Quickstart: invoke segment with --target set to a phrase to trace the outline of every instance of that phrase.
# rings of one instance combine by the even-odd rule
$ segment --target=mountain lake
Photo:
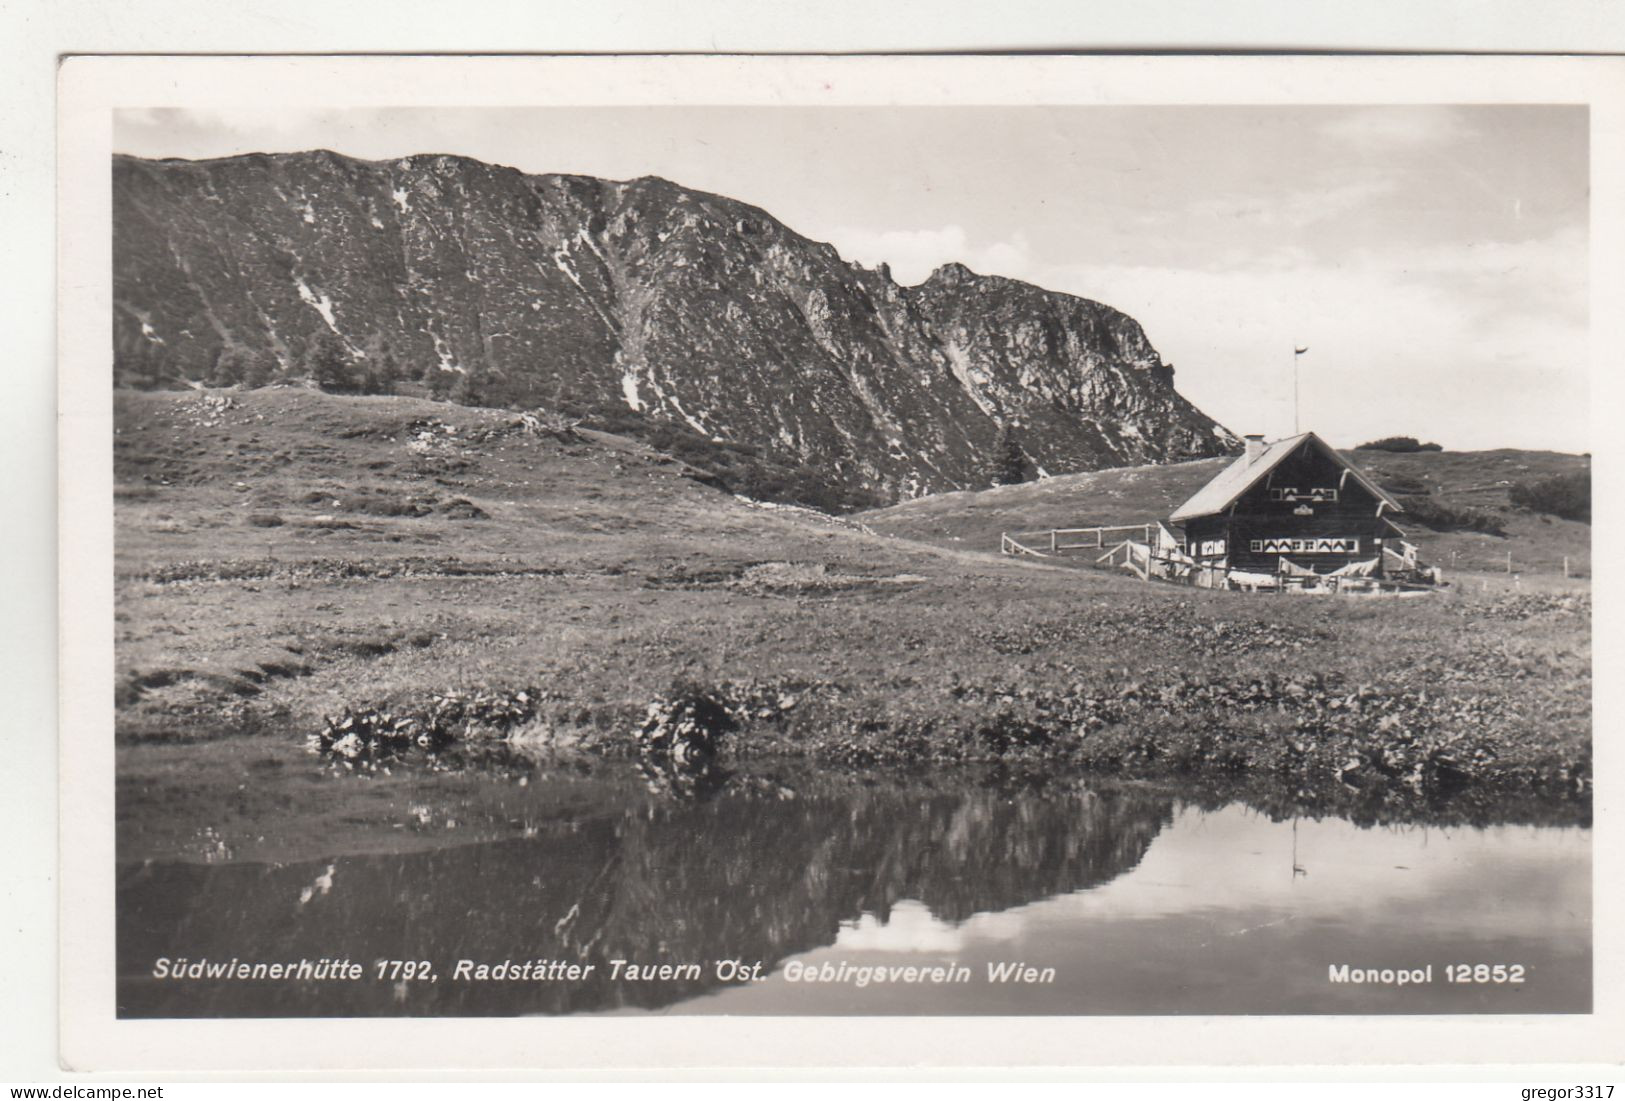
[[[760,762],[684,775],[630,760],[529,757],[505,749],[418,761],[342,761],[230,739],[202,746],[143,750],[143,780],[121,778],[117,924],[119,1015],[127,1017],[441,1016],[618,1013],[833,1015],[1585,1013],[1591,1009],[1591,828],[1579,812],[1498,825],[1375,824],[1336,817],[1289,817],[1175,785],[964,771],[845,773],[800,762]]]

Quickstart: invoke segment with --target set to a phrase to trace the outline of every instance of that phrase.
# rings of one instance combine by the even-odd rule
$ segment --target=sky
[[[1388,107],[1203,106],[466,108],[208,112],[167,109],[118,111],[114,149],[135,155],[191,158],[322,148],[369,159],[452,152],[537,173],[568,172],[623,180],[651,174],[757,205],[806,237],[832,243],[847,260],[888,264],[899,282],[916,283],[947,261],[1098,300],[1134,316],[1175,373],[1180,392],[1233,431],[1279,437],[1301,426],[1344,448],[1381,436],[1410,435],[1455,449],[1517,447],[1588,452],[1588,116],[1584,106],[1419,106]],[[1294,349],[1300,394],[1294,418]]]

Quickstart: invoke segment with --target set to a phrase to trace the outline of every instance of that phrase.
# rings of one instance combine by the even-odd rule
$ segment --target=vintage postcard
[[[1611,1062],[1624,1054],[1610,841],[1609,686],[1592,668],[1614,653],[1592,599],[1619,558],[1603,500],[1617,411],[1625,65],[1608,59],[1262,57],[98,58],[71,58],[61,70],[64,1061],[86,1070]]]

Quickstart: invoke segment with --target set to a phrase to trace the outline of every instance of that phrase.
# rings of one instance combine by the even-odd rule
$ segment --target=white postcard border
[[[122,1021],[114,1016],[114,932],[111,357],[111,112],[118,107],[375,106],[798,105],[1587,103],[1592,122],[1592,435],[1595,453],[1595,665],[1619,668],[1621,608],[1609,564],[1619,562],[1619,414],[1624,411],[1617,353],[1625,339],[1625,60],[1614,58],[1409,57],[501,57],[459,58],[80,57],[62,64],[59,87],[59,276],[61,1053],[71,1070],[152,1071],[744,1068],[1194,1066],[1368,1064],[1601,1063],[1625,1058],[1625,991],[1617,864],[1620,686],[1605,676],[1595,682],[1594,1011],[1591,1015],[1434,1017],[618,1018]]]

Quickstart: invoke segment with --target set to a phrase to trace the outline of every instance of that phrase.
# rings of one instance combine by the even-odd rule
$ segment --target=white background
[[[54,81],[57,55],[73,52],[623,52],[1106,49],[1432,50],[1437,51],[1589,52],[1625,50],[1625,6],[1601,2],[1332,4],[1292,2],[1223,5],[1209,2],[969,4],[834,2],[788,6],[765,3],[599,3],[591,9],[522,3],[341,3],[292,0],[282,3],[113,3],[25,0],[0,7],[0,251],[4,259],[5,402],[0,403],[0,454],[8,473],[3,557],[7,630],[0,643],[0,672],[8,708],[0,796],[0,835],[7,842],[0,877],[0,1082],[64,1081],[56,1066],[56,879],[55,598],[56,594],[54,288]],[[108,807],[69,808],[67,814],[107,814]],[[1527,1072],[1513,1079],[1550,1078]]]

